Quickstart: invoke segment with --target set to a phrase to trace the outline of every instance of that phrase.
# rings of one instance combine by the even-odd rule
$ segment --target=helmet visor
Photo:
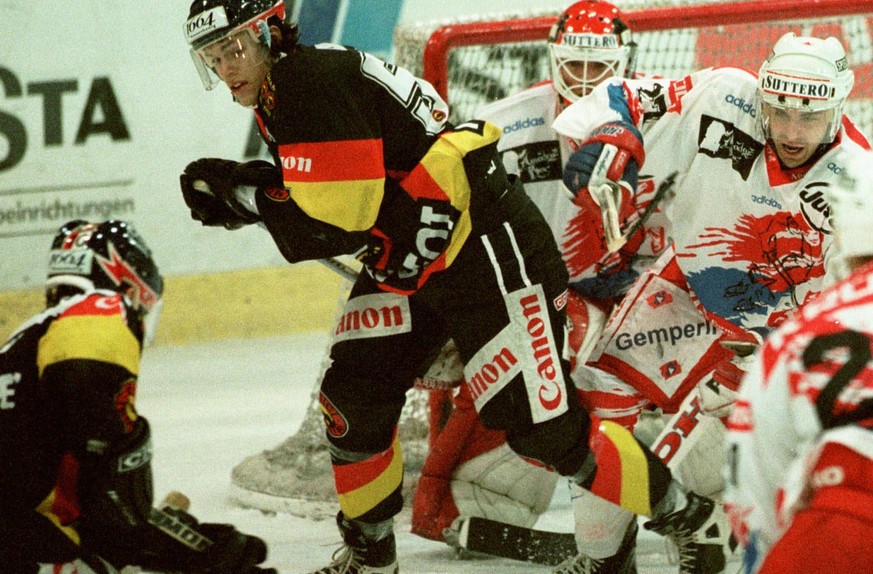
[[[255,25],[264,23],[264,30],[254,31],[252,25],[241,26],[228,34],[197,49],[191,48],[192,59],[204,86],[208,90],[214,88],[230,70],[249,67],[257,66],[265,62],[269,58],[270,38],[269,30],[264,22],[260,21]]]
[[[798,146],[816,146],[832,142],[838,130],[841,116],[839,108],[816,110],[789,105],[770,104],[765,101],[761,107],[762,123],[766,137],[776,142],[792,144]]]

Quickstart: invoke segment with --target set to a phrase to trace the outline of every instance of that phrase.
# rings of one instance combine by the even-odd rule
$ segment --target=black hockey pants
[[[464,376],[482,420],[488,427],[506,430],[509,445],[519,454],[551,466],[565,476],[578,472],[587,451],[588,417],[579,406],[563,355],[568,274],[547,222],[517,183],[474,224],[472,234],[450,268],[432,276],[421,289],[408,297],[382,291],[366,273],[362,273],[353,288],[337,328],[331,351],[332,364],[326,373],[321,386],[328,438],[335,450],[334,467],[391,449],[394,431],[408,392],[426,360],[450,337],[455,341],[465,366]],[[364,505],[371,510],[356,518],[369,522],[385,521],[401,509],[399,488],[369,488],[385,499]],[[345,479],[337,478],[342,506]],[[362,467],[356,477],[372,472]],[[366,484],[368,476],[354,479]]]

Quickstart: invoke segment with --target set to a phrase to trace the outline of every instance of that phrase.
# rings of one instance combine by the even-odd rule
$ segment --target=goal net
[[[678,78],[697,69],[715,65],[741,66],[756,71],[778,38],[788,30],[807,35],[838,37],[847,49],[850,67],[855,71],[856,83],[845,110],[867,137],[873,135],[873,6],[870,0],[820,0],[804,2],[781,0],[700,4],[687,0],[612,0],[622,10],[638,44],[637,72]],[[474,117],[482,106],[550,77],[546,41],[549,28],[561,10],[539,12],[490,14],[460,19],[402,25],[395,32],[395,63],[430,81],[450,104],[452,122],[458,123]],[[240,505],[316,517],[332,515],[336,510],[332,476],[315,380],[309,411],[298,431],[276,448],[248,457],[233,469],[231,495]],[[407,498],[427,452],[428,436],[439,430],[439,425],[451,408],[448,393],[412,390],[398,429],[404,446]]]

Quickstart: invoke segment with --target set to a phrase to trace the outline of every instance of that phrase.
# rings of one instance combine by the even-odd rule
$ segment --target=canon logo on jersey
[[[506,134],[528,128],[541,126],[545,125],[545,119],[541,116],[536,118],[527,118],[523,120],[518,120],[510,125],[503,127],[503,133]]]
[[[763,195],[754,195],[754,193],[751,197],[754,202],[760,204],[764,204],[778,209],[782,209],[782,205],[777,201],[771,198],[769,198]]]
[[[291,171],[295,171],[308,173],[311,172],[312,166],[312,158],[302,157],[286,156],[281,158],[281,162],[284,170]]]
[[[496,383],[501,382],[500,389],[511,379],[514,373],[509,374],[513,367],[517,365],[519,359],[506,347],[502,347],[488,362],[477,367],[474,373],[466,379],[473,400],[476,401],[486,393]]]
[[[539,402],[547,411],[551,411],[559,407],[563,403],[564,394],[558,381],[561,373],[560,368],[556,363],[553,351],[554,345],[551,336],[550,322],[538,294],[528,294],[518,300],[526,321],[526,331],[529,338],[529,342],[537,368],[537,375],[545,382],[538,387],[537,397]]]
[[[362,296],[349,300],[335,330],[336,340],[342,340],[386,336],[408,332],[411,328],[408,300],[404,297],[399,297],[393,294],[387,293]]]
[[[738,98],[732,94],[728,94],[725,98],[725,101],[730,104],[737,107],[745,113],[750,114],[754,119],[756,116],[756,111],[754,106],[750,103],[746,103],[743,98]]]

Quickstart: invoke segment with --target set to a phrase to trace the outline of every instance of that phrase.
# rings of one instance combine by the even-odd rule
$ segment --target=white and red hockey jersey
[[[519,175],[527,193],[546,218],[559,245],[570,275],[570,286],[593,299],[608,299],[622,295],[641,270],[649,266],[666,245],[660,214],[652,217],[638,234],[638,239],[621,252],[609,255],[593,232],[591,222],[600,220],[600,213],[584,214],[573,202],[562,181],[563,168],[574,148],[574,142],[554,132],[552,124],[560,110],[559,99],[551,81],[546,81],[486,106],[476,115],[502,128],[502,134],[498,147],[508,173]],[[640,182],[639,196],[643,201],[655,188],[646,180]]]
[[[811,165],[783,170],[773,149],[766,145],[757,121],[755,74],[742,69],[707,68],[679,80],[656,78],[609,80],[562,112],[552,125],[557,132],[580,141],[603,123],[621,120],[635,124],[643,134],[646,159],[640,173],[657,185],[674,172],[678,172],[675,194],[665,200],[666,235],[673,240],[679,266],[698,301],[708,313],[746,329],[767,332],[824,285],[825,258],[832,239],[824,191],[852,157],[870,144],[846,117],[835,142]]]
[[[747,549],[747,572],[755,572],[771,546],[783,534],[797,512],[809,506],[838,513],[861,513],[868,524],[873,520],[873,420],[873,265],[868,265],[821,293],[769,336],[744,379],[737,403],[728,423],[729,461],[726,471],[727,486],[725,496],[735,533]]]

